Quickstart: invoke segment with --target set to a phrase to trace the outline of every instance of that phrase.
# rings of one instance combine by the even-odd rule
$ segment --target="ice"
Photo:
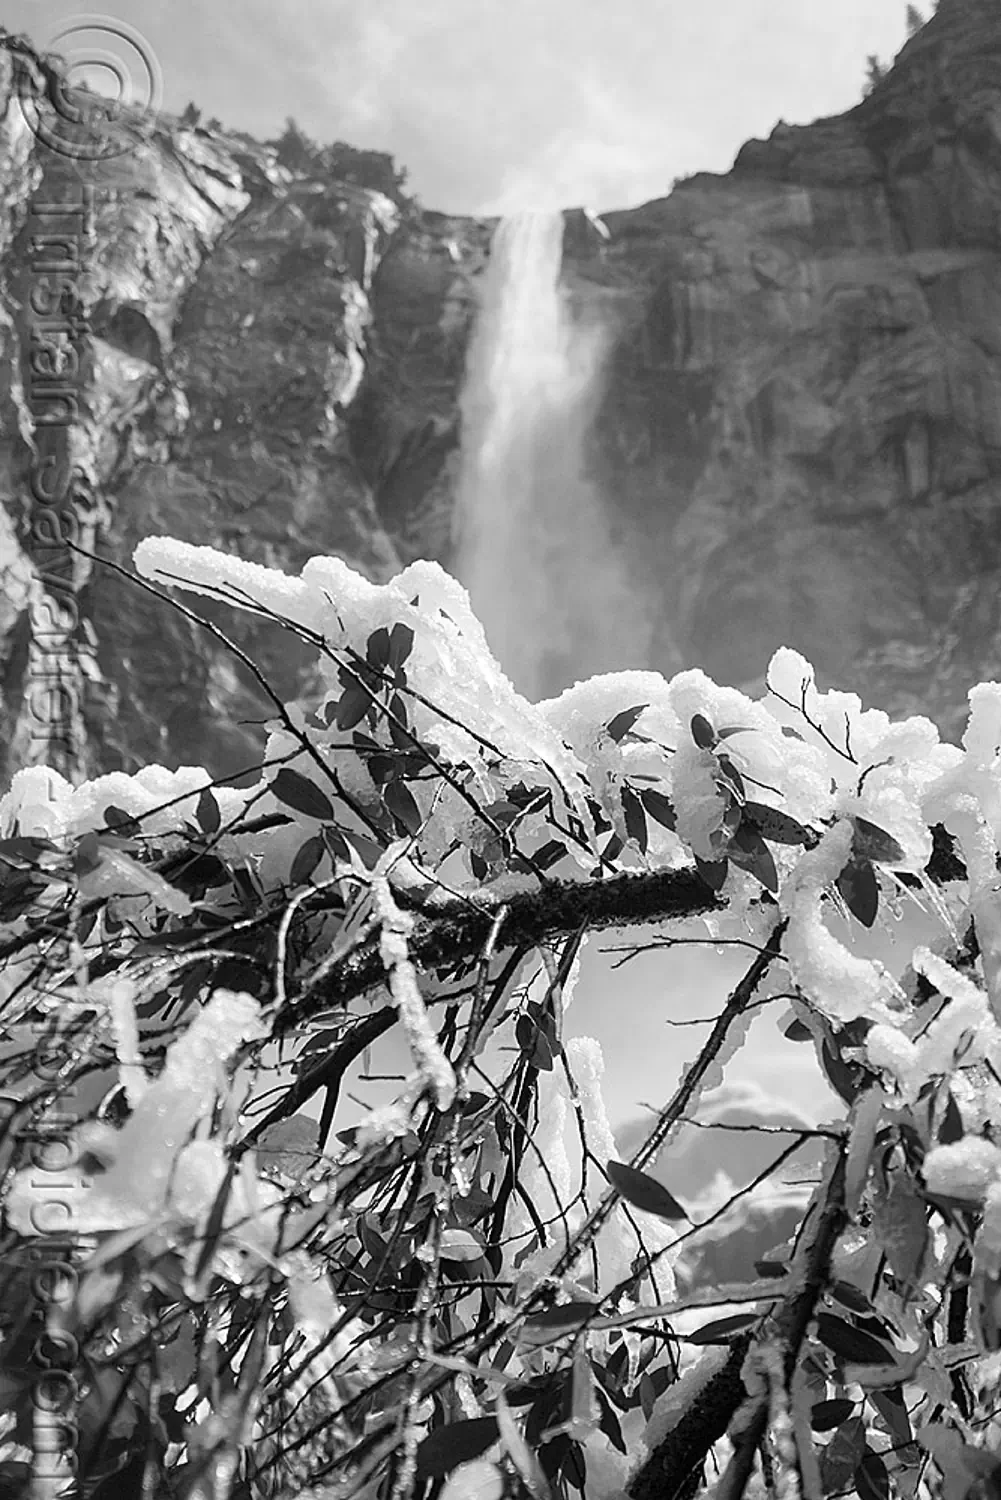
[[[78,876],[78,887],[84,900],[122,896],[143,896],[149,898],[155,906],[179,916],[189,916],[194,908],[190,898],[175,888],[155,871],[139,863],[120,850],[104,847],[100,852],[98,866]]]
[[[134,1110],[147,1091],[148,1084],[139,1049],[139,1035],[135,1004],[137,993],[137,986],[130,979],[119,979],[110,985],[108,991],[108,1004],[119,1067],[119,1080],[123,1087],[130,1107]],[[89,992],[92,998],[96,986],[92,985]]]
[[[386,876],[378,875],[373,878],[372,889],[376,912],[381,923],[381,956],[389,976],[390,990],[397,1009],[402,1029],[421,1079],[431,1090],[439,1110],[448,1110],[454,1097],[456,1085],[454,1072],[439,1042],[419,989],[416,972],[407,955],[407,938],[414,924],[414,917],[400,911],[393,899]]]

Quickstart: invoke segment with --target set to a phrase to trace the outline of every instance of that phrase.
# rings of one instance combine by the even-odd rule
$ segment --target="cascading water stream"
[[[599,322],[576,323],[561,281],[563,215],[558,212],[515,215],[502,220],[495,231],[478,320],[471,343],[461,407],[462,443],[458,501],[458,573],[485,628],[493,652],[520,692],[537,701],[596,671],[646,665],[650,627],[612,542],[601,496],[587,476],[586,441],[597,406],[608,335]]]

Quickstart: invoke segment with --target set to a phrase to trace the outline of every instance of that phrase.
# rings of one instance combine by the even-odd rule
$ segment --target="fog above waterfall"
[[[520,213],[500,220],[494,237],[469,354],[461,403],[462,441],[458,508],[458,573],[485,628],[492,651],[520,691],[532,700],[554,695],[578,679],[606,670],[648,665],[651,631],[650,611],[631,583],[616,542],[603,495],[588,469],[588,436],[600,396],[611,331],[596,314],[575,310],[561,281],[563,215],[551,211]]]

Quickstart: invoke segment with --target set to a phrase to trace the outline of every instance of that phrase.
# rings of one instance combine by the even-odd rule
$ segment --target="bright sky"
[[[726,171],[746,138],[767,135],[779,119],[798,124],[848,109],[860,98],[868,53],[890,60],[905,40],[905,0],[617,0],[373,0],[130,0],[105,20],[126,22],[146,39],[163,73],[165,108],[179,112],[189,100],[230,126],[268,137],[278,132],[290,113],[313,138],[390,151],[410,170],[410,181],[426,207],[455,212],[490,212],[493,208],[589,205],[599,210],[624,207],[667,194],[674,176],[699,170]],[[56,0],[7,0],[3,21],[43,46],[82,12]],[[111,44],[106,33],[96,43],[135,63],[126,44]]]

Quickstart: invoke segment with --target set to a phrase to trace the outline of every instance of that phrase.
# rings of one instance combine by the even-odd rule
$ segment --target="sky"
[[[291,114],[312,138],[391,152],[410,172],[410,185],[426,208],[463,214],[585,204],[601,212],[667,195],[674,177],[702,170],[726,172],[744,140],[768,135],[779,119],[801,124],[851,107],[861,96],[868,53],[890,61],[906,37],[904,0],[620,0],[374,0],[130,0],[105,13],[102,31],[81,32],[59,50],[81,67],[94,46],[121,58],[141,94],[146,81],[133,44],[113,34],[118,26],[145,46],[162,73],[164,108],[178,113],[189,100],[228,126],[270,138]],[[0,20],[44,47],[84,13],[58,0],[7,0]]]

